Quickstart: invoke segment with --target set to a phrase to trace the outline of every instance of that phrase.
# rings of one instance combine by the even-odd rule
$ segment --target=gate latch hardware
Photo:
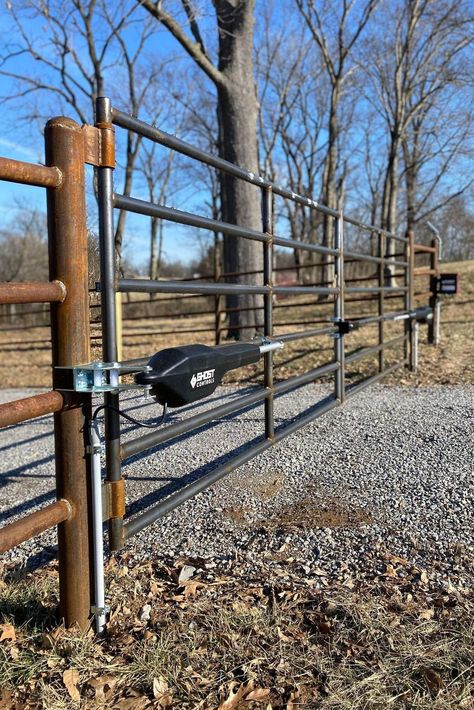
[[[348,335],[351,331],[359,329],[359,325],[358,321],[352,321],[339,318],[335,318],[331,320],[333,320],[338,330],[334,337],[338,338],[344,335]]]

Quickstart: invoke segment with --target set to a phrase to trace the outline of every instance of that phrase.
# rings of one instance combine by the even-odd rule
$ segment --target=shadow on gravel
[[[35,460],[9,470],[4,473],[0,474],[0,488],[6,485],[11,481],[9,480],[29,471],[30,469],[45,465],[54,462],[54,453],[41,459]],[[28,474],[28,478],[43,478],[48,477],[48,474]],[[51,476],[54,476],[54,471],[52,471]]]
[[[262,441],[264,437],[260,435],[246,442],[240,446],[226,453],[209,463],[177,479],[160,479],[155,477],[143,478],[139,477],[139,480],[169,480],[168,484],[146,495],[129,505],[127,510],[128,516],[138,513],[155,504],[172,494],[204,476],[214,469],[224,465],[231,459]],[[324,403],[332,399],[332,394],[330,396],[318,402],[313,406],[306,409],[295,417],[289,418],[284,423],[275,429],[275,434],[291,423],[296,422],[318,408]],[[155,451],[168,445],[177,443],[188,438],[196,432],[192,432],[154,449]],[[151,449],[129,460],[138,460],[150,454]],[[203,427],[198,431],[205,431],[219,422],[214,422]],[[257,405],[253,405],[246,409],[251,409]]]
[[[53,490],[35,497],[17,505],[0,514],[0,522],[12,522],[8,520],[20,513],[25,513],[34,508],[44,503],[52,502],[55,498],[55,492]]]
[[[6,451],[32,443],[48,437],[53,437],[53,431],[44,433],[22,440],[12,442],[4,446],[0,446],[0,452]]]

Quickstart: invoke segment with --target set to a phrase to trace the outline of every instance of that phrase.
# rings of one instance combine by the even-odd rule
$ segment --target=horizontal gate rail
[[[46,282],[0,283],[0,304],[48,303],[59,302],[63,302],[67,296],[64,284],[58,281],[51,282]]]
[[[275,294],[289,294],[293,295],[304,294],[315,294],[326,295],[338,293],[338,289],[330,287],[300,286],[289,287],[279,286],[274,287],[233,284],[201,283],[177,281],[157,281],[134,279],[119,279],[118,288],[119,292],[181,293],[216,294],[220,295],[233,294],[252,294],[263,295],[271,292]]]
[[[414,244],[413,247],[414,245],[415,252],[421,252],[426,253],[435,254],[436,250],[436,246],[430,246],[419,244]]]
[[[25,516],[20,520],[6,525],[1,529],[0,544],[0,555],[16,546],[28,540],[69,519],[72,514],[72,508],[68,500],[60,499],[41,509]]]
[[[60,187],[63,178],[61,170],[57,167],[51,167],[19,161],[2,157],[0,157],[0,180],[16,183],[47,188],[56,188]]]
[[[33,396],[12,401],[0,405],[0,428],[2,428],[20,423],[35,418],[61,411],[63,407],[64,403],[63,395],[57,391],[50,391],[50,392],[34,395]]]
[[[388,341],[372,346],[359,349],[350,354],[346,354],[345,359],[346,364],[349,363],[354,362],[365,357],[378,353],[383,349],[387,349],[395,346],[404,343],[406,339],[407,335],[402,335]]]

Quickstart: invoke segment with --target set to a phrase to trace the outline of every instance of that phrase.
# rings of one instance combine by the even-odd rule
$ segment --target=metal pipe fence
[[[107,521],[110,550],[120,549],[130,537],[259,454],[379,380],[403,367],[415,368],[417,353],[417,300],[430,299],[424,313],[440,319],[434,284],[439,269],[437,241],[428,246],[415,243],[413,234],[402,237],[360,221],[212,155],[112,107],[109,98],[97,100],[96,125],[81,127],[66,118],[54,119],[46,127],[46,166],[36,166],[0,158],[0,178],[47,188],[50,282],[30,284],[0,284],[0,304],[50,303],[50,324],[29,327],[50,327],[53,374],[52,391],[0,406],[0,426],[12,426],[28,419],[54,413],[56,476],[56,502],[0,529],[0,550],[6,550],[54,525],[58,525],[61,610],[67,625],[77,623],[85,629],[92,613],[103,620],[104,607],[97,608],[94,590],[100,588],[99,559],[93,563],[88,550],[101,550],[98,520]],[[120,383],[103,393],[105,428],[105,477],[100,486],[97,441],[86,438],[92,422],[92,391],[64,386],[64,378],[80,365],[90,364],[91,343],[102,347],[102,361],[122,374],[144,371],[148,358],[119,361],[121,323],[117,314],[117,294],[147,293],[147,297],[123,302],[124,322],[133,325],[122,333],[125,339],[157,336],[213,334],[218,344],[228,327],[225,320],[232,313],[248,311],[248,305],[223,305],[222,296],[261,295],[257,308],[261,316],[261,334],[267,343],[277,339],[283,345],[301,342],[307,352],[309,340],[331,343],[318,351],[330,353],[327,361],[311,365],[305,372],[278,380],[279,359],[271,347],[264,350],[261,378],[256,386],[228,401],[122,442],[120,420]],[[198,161],[234,179],[251,183],[260,193],[262,221],[260,231],[114,193],[114,127],[134,133]],[[215,253],[214,274],[153,280],[120,278],[117,270],[114,239],[114,214],[116,209],[203,229],[236,240],[248,239],[261,246],[263,270],[225,273]],[[186,434],[193,435],[213,421],[238,414],[251,407],[262,407],[263,434],[247,444],[244,452],[234,452],[223,466],[214,461],[202,476],[132,517],[127,514],[123,469],[132,457]],[[325,246],[283,236],[273,211],[273,196],[289,200],[326,215],[332,226],[332,244]],[[100,250],[99,303],[89,303],[84,172],[86,162],[96,167]],[[291,420],[275,421],[274,400],[298,388],[323,379],[332,383],[332,394],[315,399],[314,405]],[[277,280],[278,273],[328,267],[329,262],[335,271],[331,281]],[[277,248],[320,256],[323,261],[290,267],[274,266]],[[376,254],[346,248],[345,231],[349,225],[365,232],[377,247]],[[377,341],[351,346],[351,333],[357,330],[376,334]],[[359,361],[377,359],[373,374],[355,379]],[[178,314],[166,310],[178,304],[184,327],[171,330],[167,324]],[[387,240],[396,239],[404,250],[388,256]],[[134,322],[163,321],[144,330],[132,330]],[[18,317],[44,316],[43,308],[19,312]],[[434,342],[439,327],[430,320],[428,337]],[[233,283],[244,276],[259,277],[259,283]],[[193,329],[190,320],[198,316],[210,319]],[[425,255],[431,263],[416,265],[417,255]],[[97,499],[97,491],[102,491],[103,517]],[[306,309],[295,317],[287,308]],[[387,267],[395,273],[387,281]],[[421,281],[430,278],[429,290]]]
[[[84,426],[88,404],[87,399],[75,392],[64,393],[57,390],[55,368],[74,366],[89,359],[89,337],[87,237],[85,199],[85,171],[84,142],[81,127],[70,119],[58,118],[47,122],[45,133],[46,166],[34,165],[0,158],[0,179],[47,188],[47,195],[50,281],[45,283],[0,284],[0,304],[17,303],[49,303],[53,370],[53,391],[0,405],[0,426],[9,426],[48,414],[54,414],[56,481],[56,502],[3,527],[0,531],[0,551],[4,551],[58,524],[61,613],[67,625],[77,623],[83,628],[87,628],[90,612],[90,588],[91,566],[89,555],[88,489],[87,462],[84,453]]]

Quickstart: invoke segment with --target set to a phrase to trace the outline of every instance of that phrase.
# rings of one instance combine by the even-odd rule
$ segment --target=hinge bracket
[[[117,518],[124,517],[125,513],[125,482],[123,478],[116,481],[105,481],[102,485],[102,496],[103,522],[113,518]]]
[[[84,141],[85,163],[98,167],[104,167],[115,168],[115,133],[112,124],[102,124],[95,126],[84,124],[82,130]]]

